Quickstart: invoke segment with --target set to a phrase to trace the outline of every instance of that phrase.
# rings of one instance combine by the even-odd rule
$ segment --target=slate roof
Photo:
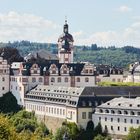
[[[81,107],[85,108],[90,107],[94,108],[99,105],[112,99],[116,97],[130,97],[134,98],[138,96],[139,98],[140,96],[140,87],[89,87],[81,88],[71,87],[53,86],[39,85],[26,94],[26,99],[24,100],[30,100],[30,97],[27,96],[34,96],[29,93],[31,93],[35,94],[41,92],[45,95],[44,102],[46,97],[47,99],[48,97],[47,93],[48,95],[49,93],[49,101],[50,103],[61,104],[59,103],[69,106]],[[53,94],[53,96],[50,95]],[[60,96],[62,97],[59,97]]]

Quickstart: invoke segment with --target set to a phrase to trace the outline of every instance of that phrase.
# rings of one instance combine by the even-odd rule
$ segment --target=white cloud
[[[128,12],[132,11],[132,8],[129,7],[125,5],[120,6],[117,10],[120,12],[125,12],[123,13]]]
[[[16,12],[11,12],[7,13],[0,13],[0,42],[4,42],[20,40],[26,40],[38,42],[50,42],[57,43],[57,40],[62,31],[63,26],[60,26],[52,21],[46,19],[42,17],[37,16],[30,14],[20,14]],[[97,32],[90,34],[87,35],[85,31],[79,30],[81,31],[75,31],[75,32],[71,34],[74,36],[74,40],[75,40],[74,44],[79,45],[91,45],[92,43],[96,43],[100,46],[109,46],[114,45],[116,46],[133,45],[137,47],[140,47],[140,21],[137,21],[130,26],[120,31],[110,31],[112,30],[107,31]]]
[[[53,22],[45,19],[45,18],[37,16],[30,14],[20,14],[16,12],[12,11],[6,14],[0,13],[0,41],[5,42],[9,41],[22,40],[38,41],[43,42],[52,42],[53,39],[53,42],[57,41],[58,34],[54,34],[53,35],[50,33],[56,33],[60,28],[60,26]]]
[[[137,23],[133,23],[131,26],[124,29],[120,31],[108,31],[100,32],[96,32],[90,35],[85,38],[83,38],[81,37],[77,39],[75,43],[80,45],[84,44],[86,45],[90,45],[94,43],[95,43],[100,46],[110,46],[114,45],[120,47],[127,45],[132,45],[136,47],[140,47],[140,22],[136,22]]]

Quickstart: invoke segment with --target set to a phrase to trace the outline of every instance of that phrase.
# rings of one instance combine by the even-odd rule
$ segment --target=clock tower
[[[58,53],[59,63],[73,63],[73,49],[74,49],[73,45],[74,39],[73,41],[73,37],[70,33],[69,35],[67,20],[65,20],[65,23],[63,29],[63,34],[59,37],[58,42]]]

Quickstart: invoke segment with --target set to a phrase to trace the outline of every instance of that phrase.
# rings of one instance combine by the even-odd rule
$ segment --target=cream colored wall
[[[0,97],[4,95],[3,94],[7,93],[8,91],[9,93],[9,86],[10,82],[9,75],[9,66],[7,62],[7,60],[3,60],[2,56],[1,58],[0,56],[0,71],[1,69],[0,74]],[[3,80],[4,77],[4,82]],[[4,87],[4,91],[3,89]]]
[[[10,79],[15,78],[16,78],[16,81],[11,81],[10,84],[10,90],[15,97],[16,97],[17,101],[18,104],[23,106],[24,104],[24,86],[22,82],[22,79],[20,82],[20,77],[21,79],[24,77],[20,76],[9,76],[12,78]],[[21,87],[21,91],[20,89]]]
[[[95,76],[75,76],[75,86],[78,87],[82,87],[91,86],[95,86]],[[89,78],[89,82],[85,82],[85,79],[86,77]],[[77,78],[79,77],[80,78],[80,82],[77,82]]]
[[[101,83],[102,82],[113,82],[113,79],[115,79],[115,82],[119,82],[118,80],[120,79],[120,82],[124,82],[123,81],[123,75],[110,75],[109,77],[105,77],[102,75],[100,75],[96,77],[98,79],[99,77]]]
[[[101,122],[100,120],[103,130],[105,129],[105,125],[106,125],[108,129],[108,133],[112,134],[121,135],[127,135],[129,131],[130,127],[138,128],[139,126],[139,124],[136,124],[136,120],[139,120],[140,123],[140,119],[139,116],[134,116],[128,115],[126,116],[121,114],[121,115],[105,114],[101,113],[103,114],[96,113],[92,115],[92,119],[94,123],[94,124],[96,127],[99,122],[99,117],[101,117]],[[133,124],[130,123],[130,119],[133,119]],[[124,127],[128,128],[127,129],[127,131],[124,131]],[[127,119],[127,123],[124,122],[124,119]],[[120,120],[120,122],[117,121],[118,117]],[[113,122],[111,122],[111,118],[113,118]],[[111,126],[113,126],[113,130],[111,130]],[[120,128],[119,132],[118,130],[118,125]],[[105,121],[105,116],[107,119],[107,121]]]
[[[81,126],[85,129],[86,129],[87,123],[89,120],[93,120],[88,118],[88,113],[91,112],[92,112],[92,108],[78,108],[77,117],[78,119],[77,124]],[[82,112],[86,112],[86,119],[82,119]]]

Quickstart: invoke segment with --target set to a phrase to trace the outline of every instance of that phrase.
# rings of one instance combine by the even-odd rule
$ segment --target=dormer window
[[[93,73],[93,70],[91,69],[90,68],[89,73]]]
[[[65,74],[67,74],[67,71],[65,70],[62,72]]]
[[[56,71],[54,70],[53,69],[52,74],[56,74]]]
[[[88,69],[87,70],[86,68],[85,73],[88,73]]]

